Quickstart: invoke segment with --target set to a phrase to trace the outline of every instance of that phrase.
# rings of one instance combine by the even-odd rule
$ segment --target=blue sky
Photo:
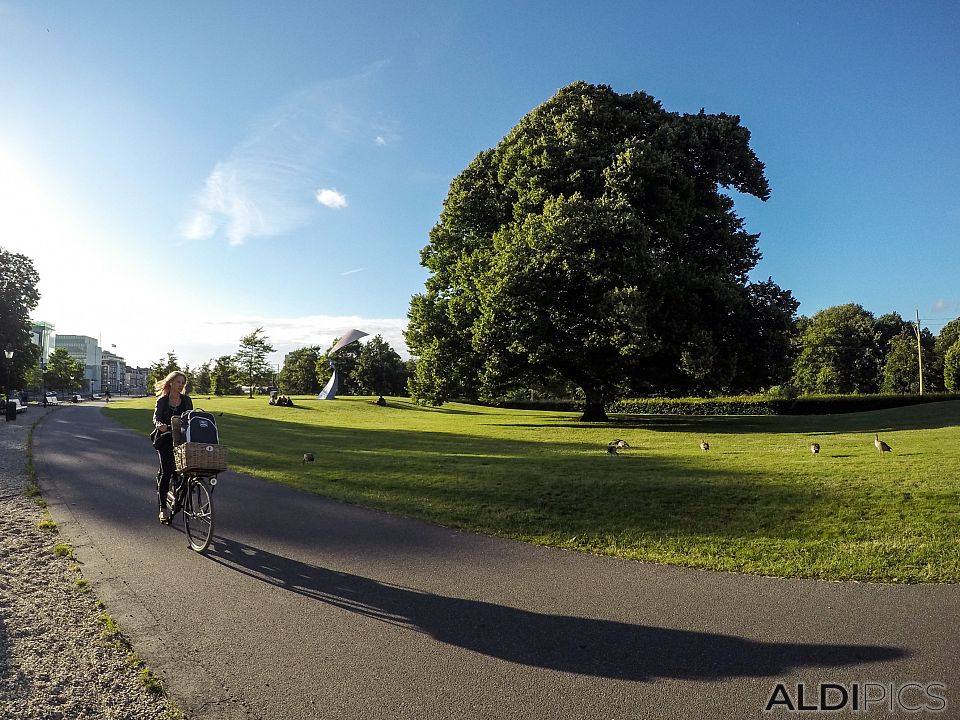
[[[55,323],[58,332],[96,336],[132,364],[146,365],[173,351],[190,366],[236,350],[241,336],[262,325],[278,352],[329,342],[353,326],[382,335],[400,351],[409,297],[422,289],[426,274],[418,260],[452,180],[479,152],[496,144],[522,116],[574,80],[608,84],[620,93],[644,90],[676,112],[723,112],[740,115],[772,186],[769,202],[737,197],[738,211],[759,240],[764,258],[753,275],[793,290],[807,316],[827,306],[856,301],[875,313],[919,314],[934,333],[960,313],[958,234],[960,227],[960,91],[960,7],[952,2],[593,2],[173,2],[155,3],[0,0],[0,246],[32,256],[41,275],[39,318]]]

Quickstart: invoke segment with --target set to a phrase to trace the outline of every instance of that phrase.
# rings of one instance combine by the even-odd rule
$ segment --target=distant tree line
[[[878,392],[900,394],[920,392],[920,368],[922,360],[924,392],[960,391],[960,318],[947,322],[936,337],[926,328],[919,328],[896,313],[889,313],[877,317],[858,304],[845,304],[824,309],[809,318],[803,316],[797,320],[794,338],[795,357],[790,385],[799,394],[872,393]]]
[[[168,352],[166,358],[151,365],[148,377],[149,388],[173,370],[181,370],[190,378],[189,392],[199,395],[238,395],[246,392],[252,396],[255,388],[276,387],[282,395],[310,395],[319,393],[332,375],[330,352],[336,341],[324,350],[318,346],[305,347],[288,353],[279,371],[266,360],[274,349],[261,327],[242,338],[237,353],[212,359],[194,368],[180,365],[175,352]],[[365,343],[354,342],[339,350],[333,359],[339,372],[339,395],[378,395],[407,396],[407,384],[415,366],[412,361],[404,361],[379,334]]]

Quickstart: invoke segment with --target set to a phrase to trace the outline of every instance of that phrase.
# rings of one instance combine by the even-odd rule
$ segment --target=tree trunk
[[[583,422],[607,422],[608,418],[605,411],[602,397],[596,392],[585,389],[585,403],[583,413],[580,419]]]

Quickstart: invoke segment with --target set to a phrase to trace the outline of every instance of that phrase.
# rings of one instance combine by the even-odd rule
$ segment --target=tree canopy
[[[439,403],[456,396],[491,398],[553,372],[581,387],[586,399],[585,419],[604,419],[603,402],[640,387],[675,393],[699,389],[747,390],[760,381],[754,373],[757,357],[780,358],[772,374],[784,375],[790,367],[781,350],[788,345],[797,301],[771,281],[756,287],[746,277],[759,260],[758,236],[747,232],[725,187],[766,200],[770,194],[763,166],[749,146],[749,131],[731,114],[671,114],[647,93],[618,94],[608,87],[576,82],[527,115],[495,148],[480,153],[451,184],[439,221],[420,257],[430,274],[424,291],[411,299],[406,342],[418,360],[410,391],[421,402]]]
[[[0,343],[0,361],[3,365],[3,373],[0,377],[0,383],[8,383],[14,388],[22,386],[28,369],[36,367],[39,359],[39,348],[32,343],[30,319],[30,313],[37,305],[40,296],[37,287],[40,277],[34,268],[32,260],[25,255],[9,252],[0,247]],[[8,361],[3,353],[7,350],[13,351],[13,357]]]
[[[800,340],[801,350],[794,366],[794,383],[800,392],[809,394],[868,393],[877,391],[882,367],[882,351],[878,340],[875,316],[860,305],[851,303],[827,308],[815,314],[806,325]]]
[[[263,328],[259,327],[241,339],[240,347],[235,357],[235,364],[241,375],[246,381],[249,387],[249,396],[253,398],[253,389],[255,385],[261,385],[272,377],[273,369],[267,361],[267,357],[274,349],[265,336]]]
[[[286,357],[280,375],[280,391],[289,394],[316,394],[322,388],[317,378],[317,364],[323,353],[318,346],[311,346],[292,351]]]
[[[49,354],[47,362],[46,384],[48,388],[52,388],[69,391],[78,390],[83,387],[84,376],[84,365],[79,361],[74,359],[65,348],[58,348]]]
[[[216,395],[227,395],[240,392],[239,387],[239,372],[235,363],[234,356],[228,355],[217,357],[211,370],[210,377],[211,392]]]
[[[360,394],[393,395],[402,395],[405,391],[407,376],[406,366],[396,351],[378,334],[362,346],[354,372],[355,381]]]

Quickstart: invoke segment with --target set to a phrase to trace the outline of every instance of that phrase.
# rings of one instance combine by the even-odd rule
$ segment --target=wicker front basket
[[[228,448],[222,445],[198,443],[184,443],[174,447],[174,453],[177,472],[219,472],[227,469],[228,453]]]

